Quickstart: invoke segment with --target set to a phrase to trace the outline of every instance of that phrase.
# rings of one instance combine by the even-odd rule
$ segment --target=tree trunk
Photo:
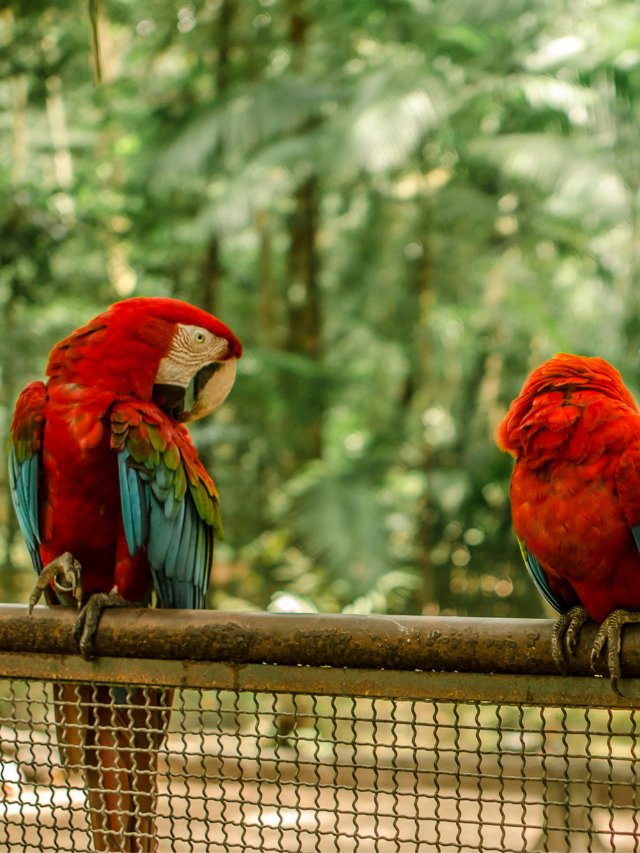
[[[219,285],[220,280],[222,276],[222,269],[219,257],[219,243],[216,235],[211,236],[207,249],[203,273],[201,300],[201,305],[204,310],[211,314],[215,314]]]
[[[218,95],[222,94],[227,88],[230,81],[229,70],[230,32],[233,19],[235,12],[235,0],[223,0],[220,9],[217,37],[218,54],[217,77],[217,91]]]
[[[261,211],[256,218],[256,226],[260,235],[260,245],[258,265],[259,292],[260,296],[257,323],[256,337],[260,345],[267,347],[276,344],[274,332],[277,321],[275,307],[275,296],[273,284],[272,251],[271,231],[269,221],[269,216],[267,212]]]
[[[231,28],[236,9],[234,0],[223,0],[220,10],[216,35],[216,41],[218,49],[218,59],[216,75],[216,85],[217,95],[221,97],[227,89],[230,81],[229,55],[231,44]],[[219,240],[217,234],[212,234],[207,247],[203,271],[201,297],[201,307],[210,314],[214,314],[217,307],[220,281],[223,275],[223,270],[220,258],[220,251]]]
[[[292,47],[292,68],[298,72],[304,67],[306,58],[305,54],[306,40],[309,23],[308,19],[303,13],[303,4],[302,0],[290,0],[289,5],[290,14],[289,25],[289,36]]]
[[[298,187],[294,195],[295,208],[288,220],[290,244],[287,268],[288,298],[288,324],[287,347],[289,351],[317,361],[321,353],[321,310],[317,276],[318,272],[317,235],[318,180],[316,176],[310,176]],[[319,458],[321,454],[321,433],[323,406],[319,381],[308,377],[299,377],[298,403],[307,415],[303,446],[299,448],[303,459]],[[292,67],[297,71],[302,71],[306,64],[306,45],[309,22],[303,11],[302,0],[289,0],[289,34],[292,51]]]
[[[317,361],[321,352],[321,315],[320,296],[317,281],[318,266],[316,240],[317,224],[317,180],[311,177],[299,187],[295,194],[295,209],[288,221],[291,240],[288,261],[288,327],[287,350]],[[303,444],[300,449],[303,459],[319,458],[321,454],[321,432],[323,405],[319,383],[310,377],[299,377],[298,403],[306,414],[307,418]]]
[[[317,182],[315,178],[310,178],[299,187],[294,196],[296,208],[289,220],[289,228],[291,239],[288,262],[288,276],[289,290],[288,294],[289,332],[287,349],[292,352],[306,355],[317,360],[320,352],[320,321],[321,315],[320,300],[317,282],[317,267],[316,235],[317,227],[316,194]]]
[[[291,240],[288,262],[288,281],[289,329],[287,350],[317,359],[320,347],[320,310],[317,276],[316,232],[317,228],[317,178],[311,176],[299,186],[294,195],[295,208],[289,219],[289,229]],[[290,21],[289,32],[293,55],[293,67],[300,71],[304,66],[308,20],[303,14],[301,0],[290,0]]]
[[[12,186],[20,186],[24,180],[28,158],[27,149],[26,112],[28,92],[27,79],[26,74],[18,74],[15,78],[13,126],[13,161],[11,175]]]
[[[435,297],[431,233],[432,218],[429,199],[421,198],[417,222],[417,239],[422,247],[422,254],[414,261],[413,285],[416,309],[416,320],[414,328],[414,358],[412,375],[408,381],[406,399],[410,421],[420,421],[421,414],[427,407],[433,391],[431,384],[432,345],[430,327]],[[418,564],[423,583],[419,602],[423,609],[434,604],[438,597],[430,553],[434,546],[433,537],[434,511],[428,490],[423,499],[418,518]],[[422,442],[422,468],[428,475],[432,462],[432,447]]]

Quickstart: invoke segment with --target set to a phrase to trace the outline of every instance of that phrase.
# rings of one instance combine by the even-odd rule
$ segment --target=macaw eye
[[[205,343],[206,338],[205,333],[200,331],[196,331],[193,336],[193,339],[195,343],[200,345]]]

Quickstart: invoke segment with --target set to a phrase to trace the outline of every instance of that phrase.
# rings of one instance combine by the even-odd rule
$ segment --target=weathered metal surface
[[[381,670],[373,678],[370,670],[342,668],[219,663],[196,661],[173,661],[106,657],[87,662],[78,656],[50,655],[0,652],[0,678],[67,681],[166,687],[361,697],[420,700],[471,702],[573,707],[640,708],[640,679],[628,679],[622,682],[622,698],[612,693],[608,678],[535,676],[505,674],[433,672]]]
[[[223,661],[239,663],[346,667],[358,669],[435,670],[477,673],[499,672],[537,675],[558,674],[550,652],[553,620],[448,618],[434,617],[248,613],[120,609],[103,613],[95,644],[97,656],[146,658],[150,659]],[[78,653],[71,634],[76,611],[70,608],[37,607],[31,619],[20,605],[0,605],[0,651],[71,655]],[[628,626],[623,631],[623,676],[640,676],[640,626]],[[570,675],[592,675],[588,653],[598,626],[589,622],[582,630],[578,655],[566,665]]]

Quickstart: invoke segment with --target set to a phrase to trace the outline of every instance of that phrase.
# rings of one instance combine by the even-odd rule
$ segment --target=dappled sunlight
[[[233,393],[222,410],[192,429],[197,448],[218,486],[226,538],[219,548],[208,605],[218,608],[537,616],[546,611],[530,583],[511,532],[507,485],[511,464],[494,448],[493,433],[529,371],[559,350],[604,357],[620,369],[630,390],[640,390],[639,210],[640,140],[638,133],[640,57],[635,39],[640,13],[636,3],[589,2],[525,7],[511,0],[400,4],[343,2],[293,11],[285,4],[262,0],[255,8],[226,0],[154,8],[103,0],[97,22],[103,84],[95,86],[85,5],[7,6],[0,11],[0,186],[0,305],[0,415],[6,435],[16,397],[26,382],[42,377],[49,347],[113,301],[133,295],[178,296],[220,316],[246,345]],[[0,496],[0,587],[5,600],[25,601],[31,581],[29,557],[11,512],[6,478]]]

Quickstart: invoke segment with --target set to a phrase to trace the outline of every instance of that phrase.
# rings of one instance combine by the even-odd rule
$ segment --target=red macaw
[[[221,531],[216,488],[200,462],[184,422],[200,418],[219,407],[231,389],[242,345],[226,325],[200,309],[171,298],[136,298],[117,303],[52,348],[47,367],[48,383],[32,382],[19,396],[11,426],[8,451],[12,498],[38,579],[30,601],[30,611],[44,590],[49,603],[77,601],[82,608],[74,631],[82,653],[89,657],[100,614],[105,607],[148,603],[153,588],[162,607],[203,608],[212,560],[214,533]],[[84,707],[96,702],[90,688],[72,685],[58,687],[61,746],[76,764],[87,765],[88,789],[105,789],[92,802],[91,818],[97,850],[154,850],[151,813],[153,793],[147,761],[152,761],[165,728],[170,700],[163,691],[127,691],[121,688],[99,688],[98,703],[112,708],[81,709],[77,696],[89,689]],[[98,740],[88,745],[86,728],[78,727],[79,713],[95,715],[83,724],[99,726]],[[113,710],[126,736],[137,743],[119,744],[108,718]],[[183,409],[190,384],[195,398],[189,412]]]
[[[614,691],[619,692],[621,627],[626,623],[640,621],[640,478],[640,410],[615,369],[604,360],[560,353],[533,371],[495,433],[498,446],[516,458],[510,485],[514,529],[527,567],[539,591],[561,615],[553,630],[554,657],[560,670],[564,671],[564,648],[573,655],[581,626],[590,617],[602,623],[592,650],[592,663],[607,645],[608,666]]]

